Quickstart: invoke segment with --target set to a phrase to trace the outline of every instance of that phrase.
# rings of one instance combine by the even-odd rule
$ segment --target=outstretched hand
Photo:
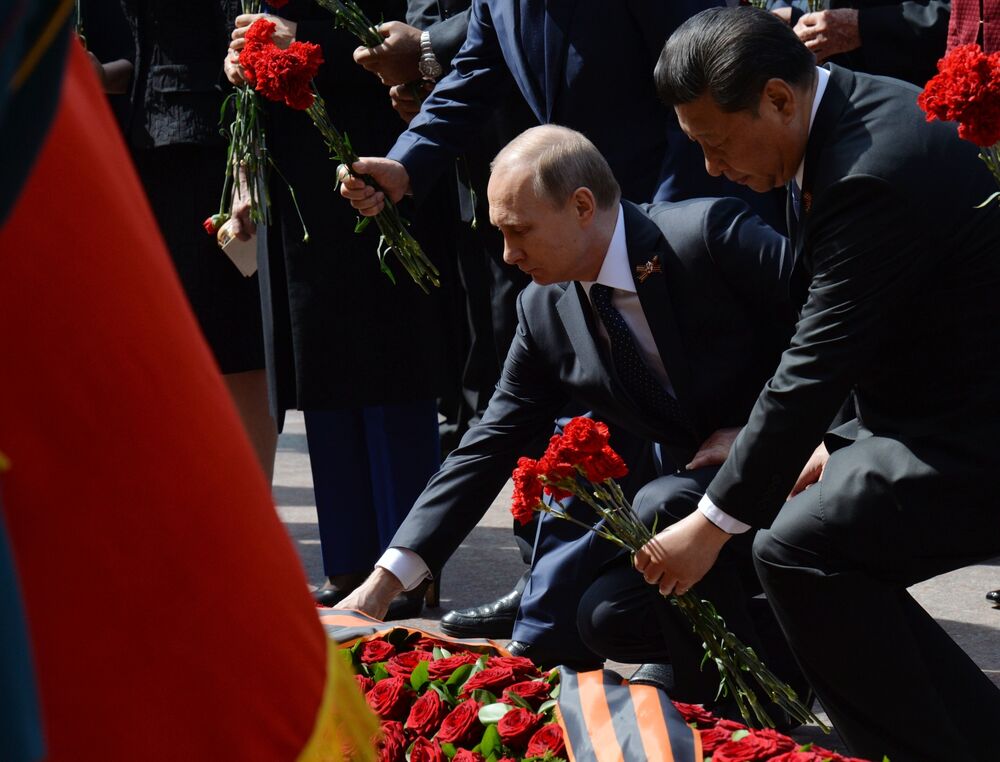
[[[712,568],[722,547],[731,536],[711,523],[700,511],[696,510],[683,519],[659,533],[635,554],[634,565],[648,583],[657,586],[662,595],[672,594],[683,595]]]
[[[691,470],[707,466],[720,465],[725,462],[733,443],[743,427],[734,427],[715,430],[702,444],[690,462],[684,468]]]
[[[389,159],[373,157],[363,157],[354,163],[352,169],[357,176],[352,176],[342,164],[338,169],[338,178],[341,183],[340,192],[362,216],[375,216],[384,209],[386,196],[395,203],[399,201],[409,190],[409,176],[404,166],[400,163]],[[363,179],[363,175],[370,176],[383,190],[377,190]]]

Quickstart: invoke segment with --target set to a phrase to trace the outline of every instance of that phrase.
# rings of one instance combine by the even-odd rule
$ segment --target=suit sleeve
[[[505,61],[491,20],[487,2],[479,0],[472,7],[466,41],[452,62],[453,70],[441,80],[423,104],[421,111],[389,152],[388,158],[400,161],[407,169],[414,194],[419,197],[450,164],[450,160],[474,146],[480,139],[480,126],[485,123],[513,85],[513,79]]]
[[[778,233],[753,212],[745,202],[732,198],[724,198],[713,203],[705,216],[703,234],[706,248],[728,284],[743,300],[753,313],[788,320],[792,310],[789,298],[789,282],[793,259],[788,238]]]
[[[527,326],[520,296],[517,303],[518,327],[496,390],[481,421],[466,433],[459,447],[447,457],[440,470],[430,481],[392,540],[391,546],[412,549],[433,569],[439,569],[486,513],[522,455],[539,457],[553,432],[555,419],[568,398],[560,381],[549,370],[543,354],[534,342]]]
[[[812,266],[812,281],[791,345],[783,354],[777,371],[760,395],[747,424],[733,446],[728,459],[706,492],[713,503],[732,517],[757,527],[768,527],[780,509],[804,463],[821,440],[829,424],[863,373],[877,364],[879,354],[893,339],[890,316],[914,292],[925,255],[926,235],[915,226],[905,201],[885,182],[871,177],[854,177],[836,184],[814,203],[813,217],[806,222],[804,254]]]
[[[862,43],[861,53],[864,60],[864,69],[873,73],[901,78],[922,86],[933,72],[935,64],[945,51],[950,12],[950,0],[912,0],[908,2],[860,8],[858,17],[859,31]]]

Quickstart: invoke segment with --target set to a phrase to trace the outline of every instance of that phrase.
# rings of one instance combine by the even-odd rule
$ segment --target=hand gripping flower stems
[[[545,511],[555,517],[570,521],[634,553],[654,538],[655,528],[651,530],[642,523],[615,480],[627,475],[627,467],[620,457],[608,444],[607,425],[579,416],[568,423],[562,435],[553,436],[543,457],[537,461],[522,456],[513,474],[514,488],[511,513],[523,524],[530,519],[534,511]],[[690,592],[669,597],[687,619],[705,647],[704,662],[715,662],[720,675],[719,695],[732,695],[745,721],[771,727],[775,725],[748,681],[752,678],[764,695],[797,721],[816,724],[828,732],[828,728],[800,701],[794,690],[767,668],[754,652],[729,631],[711,603]],[[592,508],[601,520],[595,527],[572,517],[558,501],[574,496]],[[542,502],[543,491],[553,498],[552,506]]]

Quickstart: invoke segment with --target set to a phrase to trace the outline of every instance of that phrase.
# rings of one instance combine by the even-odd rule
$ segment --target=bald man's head
[[[531,173],[533,189],[538,198],[557,206],[563,205],[578,188],[585,187],[592,192],[599,208],[609,209],[617,205],[620,199],[620,188],[607,162],[598,150],[582,133],[558,125],[542,125],[525,131],[505,146],[491,162],[491,171],[495,173],[518,169],[526,169]]]

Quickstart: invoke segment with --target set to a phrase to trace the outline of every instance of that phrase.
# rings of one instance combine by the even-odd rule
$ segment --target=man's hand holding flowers
[[[713,566],[722,547],[732,536],[716,526],[697,510],[661,532],[635,553],[634,565],[648,583],[657,586],[662,595],[683,595],[703,577]]]
[[[375,216],[384,209],[386,193],[394,204],[410,191],[410,179],[407,171],[401,163],[389,159],[374,157],[362,157],[351,166],[356,176],[352,176],[343,164],[338,170],[338,178],[341,182],[340,192],[362,216]],[[377,190],[365,182],[362,176],[368,176],[375,180],[382,190]]]
[[[273,23],[275,27],[270,39],[279,49],[287,49],[295,40],[297,28],[297,23],[274,15],[257,13],[259,14],[241,14],[236,18],[235,27],[231,36],[230,50],[241,51],[245,45],[247,30],[256,21],[263,18]]]
[[[353,53],[354,61],[367,70],[378,76],[382,83],[388,86],[401,85],[420,80],[421,76],[418,66],[420,55],[420,30],[400,21],[389,21],[378,24],[377,31],[384,39],[383,43],[375,47],[359,46]]]

